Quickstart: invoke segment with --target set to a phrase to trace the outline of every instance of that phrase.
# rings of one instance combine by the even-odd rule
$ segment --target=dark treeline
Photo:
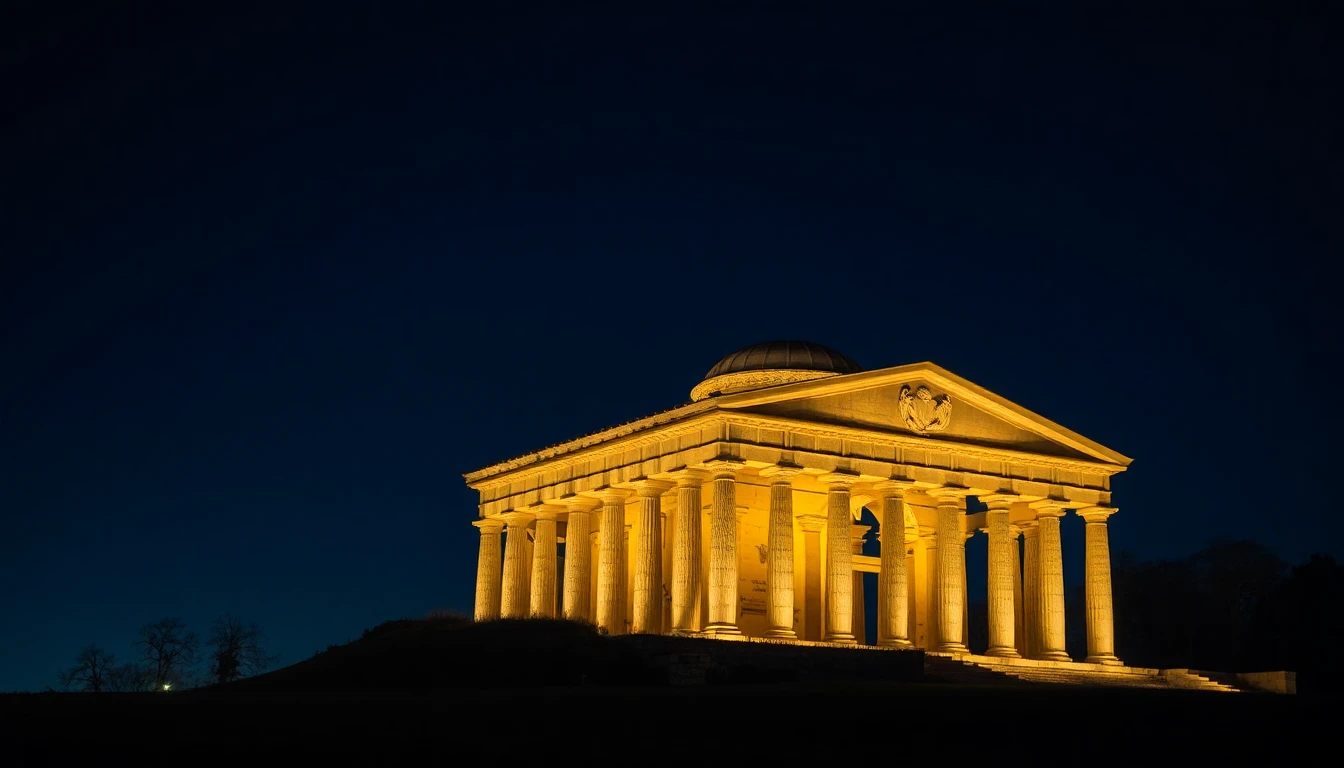
[[[1254,541],[1218,540],[1185,559],[1144,561],[1128,552],[1117,552],[1112,561],[1116,653],[1130,666],[1248,672],[1274,670],[1297,671],[1300,692],[1330,689],[1341,680],[1331,647],[1340,635],[1344,595],[1344,569],[1329,556],[1313,555],[1307,562],[1291,567]],[[1078,661],[1086,656],[1085,595],[1080,583],[1069,590],[1067,612],[1068,650]]]
[[[119,664],[115,656],[95,643],[86,646],[76,655],[74,665],[60,673],[59,682],[60,689],[93,693],[179,690],[209,684],[221,684],[261,673],[277,661],[264,647],[264,635],[259,625],[245,622],[230,614],[214,621],[204,643],[205,653],[203,658],[201,638],[177,618],[165,618],[142,627],[134,642],[137,659]]]

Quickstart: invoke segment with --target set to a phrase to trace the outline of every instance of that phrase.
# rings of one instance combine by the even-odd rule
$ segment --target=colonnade
[[[567,529],[561,604],[564,618],[589,621],[611,634],[629,632],[741,636],[738,624],[737,481],[743,462],[720,460],[670,473],[670,479],[640,479],[622,488],[609,488],[474,522],[481,534],[475,609],[475,620],[557,615],[557,520],[565,513]],[[983,519],[988,540],[988,656],[1067,661],[1060,519],[1070,507],[1085,521],[1087,662],[1115,664],[1107,518],[1117,510],[1048,499],[1028,502],[1036,517],[1010,523],[1010,507],[1025,500],[1003,493],[978,497],[988,508]],[[799,518],[802,539],[796,543],[793,480],[802,469],[780,464],[759,471],[770,485],[766,551],[765,637],[795,640],[794,615],[800,589],[805,603],[805,635],[840,644],[856,643],[851,497],[859,476],[838,471],[815,477],[828,490],[824,520]],[[928,590],[917,590],[907,564],[905,507],[913,482],[895,479],[861,486],[879,520],[882,543],[879,571],[879,645],[910,648],[914,598],[928,599],[929,650],[967,654],[965,543],[969,533],[964,530],[968,489],[956,487],[919,488],[936,503],[936,526],[923,537]],[[825,528],[824,622],[817,626],[822,586],[810,568],[800,579],[794,572],[796,546],[802,545],[809,563],[820,557],[817,535]],[[670,536],[670,577],[665,579],[662,496],[675,488],[678,509]],[[702,493],[710,488],[708,563],[702,564]],[[628,541],[625,506],[633,495],[638,502],[634,541]],[[590,591],[593,553],[588,536],[597,536],[595,605]],[[626,606],[627,554],[634,559],[629,611]]]

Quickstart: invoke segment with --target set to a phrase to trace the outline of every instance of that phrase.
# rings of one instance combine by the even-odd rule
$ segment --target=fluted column
[[[480,531],[481,540],[479,549],[474,612],[474,618],[477,622],[493,620],[500,617],[501,603],[501,549],[500,536],[505,524],[497,519],[482,519],[472,522]]]
[[[502,600],[501,617],[506,618],[525,618],[529,613],[529,582],[527,550],[527,528],[533,519],[533,515],[523,512],[510,512],[500,516],[506,521],[507,526],[502,583]]]
[[[964,575],[965,541],[962,525],[963,514],[962,509],[967,489],[950,487],[931,489],[928,493],[937,500],[938,529],[937,576],[938,582],[939,618],[937,652],[966,653],[968,649],[963,641],[963,632],[965,612],[965,579]]]
[[[736,473],[746,464],[730,460],[716,460],[706,464],[713,477],[713,492],[710,524],[711,530],[709,576],[709,616],[704,632],[713,635],[741,635],[737,625],[738,587],[736,488]]]
[[[677,513],[674,518],[672,580],[671,632],[683,634],[697,632],[696,617],[702,596],[701,551],[702,485],[706,474],[693,470],[683,470],[676,474],[677,490]]]
[[[1010,504],[1017,497],[1004,494],[998,494],[980,498],[987,504],[986,521],[987,544],[988,648],[985,655],[1018,659],[1020,655],[1016,648],[1014,578],[1018,568],[1015,559],[1015,539],[1011,534],[1008,522]]]
[[[608,634],[615,635],[624,633],[625,626],[624,603],[624,575],[626,568],[625,527],[625,501],[630,492],[618,489],[605,489],[599,496],[602,503],[601,524],[599,535],[598,588],[598,602],[596,608],[597,627]]]
[[[1015,647],[1020,657],[1028,658],[1024,614],[1024,596],[1022,578],[1022,563],[1020,541],[1022,530],[1020,526],[1010,525],[1011,554],[1012,558],[1015,617]]]
[[[937,525],[925,538],[925,559],[927,618],[925,650],[936,650],[939,641],[940,611],[939,584],[937,562],[938,539],[937,532]]]
[[[636,542],[634,547],[635,567],[632,599],[633,603],[632,634],[662,634],[662,573],[661,496],[674,485],[669,482],[645,479],[635,482],[634,487],[639,499],[639,510],[637,519]]]
[[[570,620],[587,622],[592,620],[590,596],[591,550],[590,539],[591,523],[590,512],[599,502],[586,499],[574,499],[565,504],[568,514],[566,525],[566,551],[563,582],[563,617]]]
[[[905,536],[905,492],[913,483],[889,481],[875,485],[875,490],[881,499],[882,517],[880,521],[880,597],[885,604],[879,614],[883,625],[879,635],[879,644],[890,647],[907,648],[913,646],[909,636],[908,582]]]
[[[851,487],[858,479],[857,475],[838,473],[821,475],[818,480],[828,486],[827,545],[827,618],[825,642],[852,644],[856,642],[853,630],[853,585],[850,496]]]
[[[766,637],[796,639],[796,634],[793,628],[795,599],[794,572],[794,531],[792,478],[802,471],[800,467],[780,465],[761,469],[760,476],[771,479],[770,500],[767,540],[767,596]]]
[[[1047,660],[1066,661],[1071,660],[1066,651],[1065,601],[1060,524],[1060,517],[1065,513],[1062,506],[1037,502],[1034,506],[1037,510],[1039,529],[1038,609],[1041,616],[1040,657]]]
[[[1023,602],[1024,626],[1026,638],[1027,658],[1040,659],[1041,639],[1043,633],[1040,607],[1039,550],[1039,525],[1035,519],[1021,522],[1023,537]]]
[[[557,510],[544,508],[535,511],[536,523],[534,539],[534,551],[531,570],[530,599],[530,615],[535,617],[554,618],[556,614],[557,552],[557,524],[558,514]]]
[[[1115,665],[1123,663],[1114,654],[1114,637],[1111,569],[1107,521],[1118,509],[1101,507],[1088,507],[1075,511],[1085,522],[1085,560],[1086,570],[1085,593],[1088,651],[1087,662]]]

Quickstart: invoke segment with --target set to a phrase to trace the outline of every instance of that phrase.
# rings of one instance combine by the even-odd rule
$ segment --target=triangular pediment
[[[720,396],[716,404],[721,409],[736,410],[817,423],[865,428],[940,441],[957,442],[1128,466],[1131,459],[1032,412],[934,364],[925,362]]]

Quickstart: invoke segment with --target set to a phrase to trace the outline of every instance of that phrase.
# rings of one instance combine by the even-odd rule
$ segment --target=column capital
[[[731,457],[721,457],[703,463],[703,467],[713,474],[714,479],[720,479],[728,477],[735,477],[736,473],[746,467],[745,462]]]
[[[707,481],[711,479],[710,473],[700,469],[693,469],[685,467],[681,467],[668,473],[674,480],[678,487],[682,487],[699,488]]]
[[[1014,523],[1008,525],[1009,532],[1011,538],[1015,539],[1022,534],[1023,529],[1021,525]]]
[[[604,504],[622,503],[632,494],[629,489],[606,486],[586,493],[598,499]]]
[[[805,532],[821,532],[825,527],[827,519],[824,515],[807,514],[795,516],[800,528]]]
[[[534,519],[534,515],[529,512],[515,510],[501,514],[499,517],[505,521],[510,529],[526,528]]]
[[[1023,520],[1015,524],[1020,528],[1024,538],[1035,538],[1039,532],[1038,520],[1032,519],[1030,520]]]
[[[571,494],[563,497],[547,500],[543,503],[557,507],[566,512],[590,512],[601,505],[600,500],[592,497]]]
[[[660,496],[675,486],[674,482],[663,480],[658,480],[645,477],[640,477],[631,482],[631,488],[633,488],[636,494],[642,497],[655,496]]]
[[[530,509],[531,514],[539,521],[556,521],[561,511],[553,506],[549,507],[535,507]]]
[[[1016,494],[1006,493],[996,493],[979,497],[979,500],[985,503],[988,507],[990,511],[1008,511],[1012,503],[1018,501],[1020,497]]]
[[[1060,517],[1064,515],[1067,509],[1078,504],[1077,503],[1062,499],[1056,499],[1049,498],[1031,502],[1027,505],[1037,512],[1037,517]]]
[[[851,524],[851,540],[860,541],[865,539],[867,533],[871,530],[872,526],[857,524]]]
[[[873,490],[880,498],[900,498],[916,484],[913,481],[894,478],[873,483]]]
[[[964,498],[970,494],[970,489],[958,486],[943,486],[926,490],[926,494],[935,499],[939,507],[954,507],[961,509],[964,505]]]
[[[790,484],[791,478],[799,474],[803,471],[802,467],[795,465],[777,464],[760,470],[759,475],[764,478],[774,478],[773,482],[776,484]]]
[[[1118,508],[1112,507],[1089,506],[1075,509],[1075,514],[1083,519],[1087,524],[1104,524],[1110,516],[1118,512]]]
[[[832,489],[839,487],[847,488],[859,482],[860,477],[857,473],[841,472],[832,472],[821,475],[817,477],[817,481],[827,485]]]
[[[490,534],[498,534],[503,531],[505,522],[497,518],[483,518],[472,522],[472,525],[479,528],[482,536]]]

